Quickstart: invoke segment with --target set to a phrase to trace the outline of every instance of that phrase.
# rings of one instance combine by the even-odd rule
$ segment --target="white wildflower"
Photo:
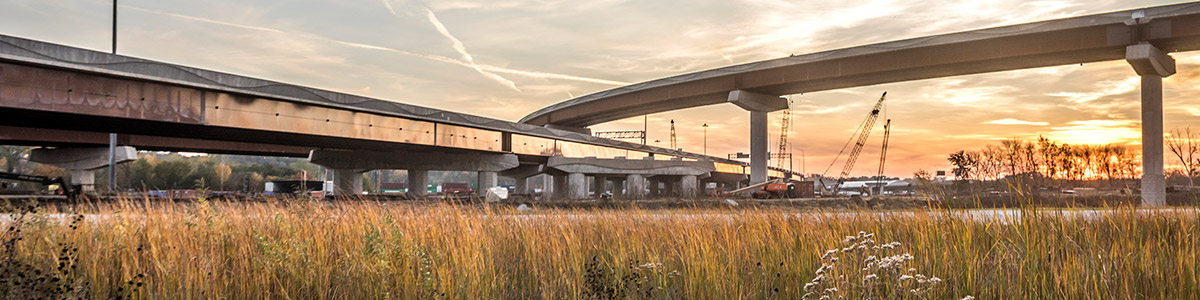
[[[826,295],[824,295],[818,300],[831,300],[830,296]]]
[[[870,281],[878,278],[879,277],[875,274],[869,274],[865,276],[864,281]]]
[[[973,300],[976,298],[970,295],[968,295],[960,299],[963,300]]]
[[[843,243],[852,243],[856,241],[857,237],[853,236],[846,236],[844,240],[843,239]]]
[[[942,279],[941,279],[937,277],[931,277],[929,280],[930,284],[938,284],[942,282]]]
[[[913,278],[912,276],[908,275],[903,275],[899,277],[900,282],[901,281],[906,281]]]
[[[828,250],[822,257],[823,260],[828,259],[837,253],[838,250],[836,249],[830,249],[832,250]]]
[[[824,290],[825,293],[835,293],[839,290],[835,287],[833,287]]]

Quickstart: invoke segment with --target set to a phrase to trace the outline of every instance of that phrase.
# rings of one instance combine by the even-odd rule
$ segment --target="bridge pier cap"
[[[769,112],[781,110],[788,108],[787,100],[778,96],[763,94],[742,90],[734,90],[729,93],[728,102],[736,105],[748,111]]]

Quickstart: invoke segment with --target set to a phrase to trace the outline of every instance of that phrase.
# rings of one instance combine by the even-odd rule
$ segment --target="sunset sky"
[[[914,1],[892,0],[840,1],[650,1],[468,0],[444,1],[360,0],[332,1],[121,0],[118,53],[126,55],[512,121],[553,103],[627,84],[747,62],[916,37],[1174,3],[1155,1]],[[1140,137],[1138,79],[1126,62],[1113,61],[898,83],[795,95],[791,137],[797,170],[806,163],[808,173],[822,173],[883,91],[889,92],[885,115],[893,123],[887,175],[909,177],[916,169],[949,170],[946,154],[962,149],[976,149],[1009,137],[1032,138],[1042,135],[1067,143],[1137,143]],[[0,33],[102,51],[110,50],[111,2],[87,0],[5,0],[0,3]],[[719,156],[748,150],[748,114],[736,106],[724,104],[649,116],[649,137],[667,147],[669,119],[675,120],[682,149],[704,153],[702,124],[707,123],[707,154]],[[1164,80],[1165,128],[1200,127],[1200,52],[1175,53],[1179,73]],[[853,174],[870,175],[877,167],[882,128],[876,128]],[[593,130],[641,130],[642,117],[593,126]],[[771,149],[776,147],[779,113],[772,113]]]

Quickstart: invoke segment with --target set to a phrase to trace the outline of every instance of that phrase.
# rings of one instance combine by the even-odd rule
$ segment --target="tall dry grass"
[[[594,298],[797,299],[806,293],[803,287],[815,277],[827,250],[845,247],[846,237],[869,232],[880,243],[899,242],[889,253],[912,255],[899,272],[876,274],[891,285],[871,287],[893,298],[924,299],[957,299],[970,294],[979,299],[1200,299],[1200,248],[1200,217],[1194,209],[1170,210],[1121,209],[1088,213],[1026,210],[1004,217],[983,219],[964,215],[962,211],[924,211],[889,213],[785,213],[755,209],[655,210],[543,210],[527,213],[496,207],[357,202],[184,203],[180,204],[124,201],[13,215],[5,221],[4,241],[12,241],[3,251],[5,274],[0,291],[13,298],[38,292],[15,284],[15,271],[40,270],[42,276],[58,283],[59,293],[85,298],[186,299],[560,299]],[[916,295],[908,291],[915,282],[891,278],[911,272],[939,278],[941,282]],[[843,272],[837,295],[864,295],[855,289],[867,272]],[[866,268],[860,256],[844,255],[838,269]],[[86,217],[74,223],[76,213]]]

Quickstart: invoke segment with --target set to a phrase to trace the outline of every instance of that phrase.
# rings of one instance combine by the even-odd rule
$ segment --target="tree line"
[[[1060,184],[1064,182],[1098,182],[1121,183],[1131,180],[1140,180],[1142,173],[1141,165],[1142,161],[1140,145],[1103,144],[1082,144],[1074,145],[1056,142],[1040,135],[1036,140],[1031,141],[1015,138],[1004,139],[998,144],[989,144],[978,150],[960,150],[949,155],[947,159],[953,166],[952,174],[960,181],[1006,181],[1012,179],[1020,179],[1029,184]],[[1165,136],[1165,145],[1170,154],[1167,165],[1168,179],[1176,183],[1185,182],[1190,186],[1194,185],[1194,179],[1200,172],[1200,133],[1194,133],[1188,128],[1174,130]]]

